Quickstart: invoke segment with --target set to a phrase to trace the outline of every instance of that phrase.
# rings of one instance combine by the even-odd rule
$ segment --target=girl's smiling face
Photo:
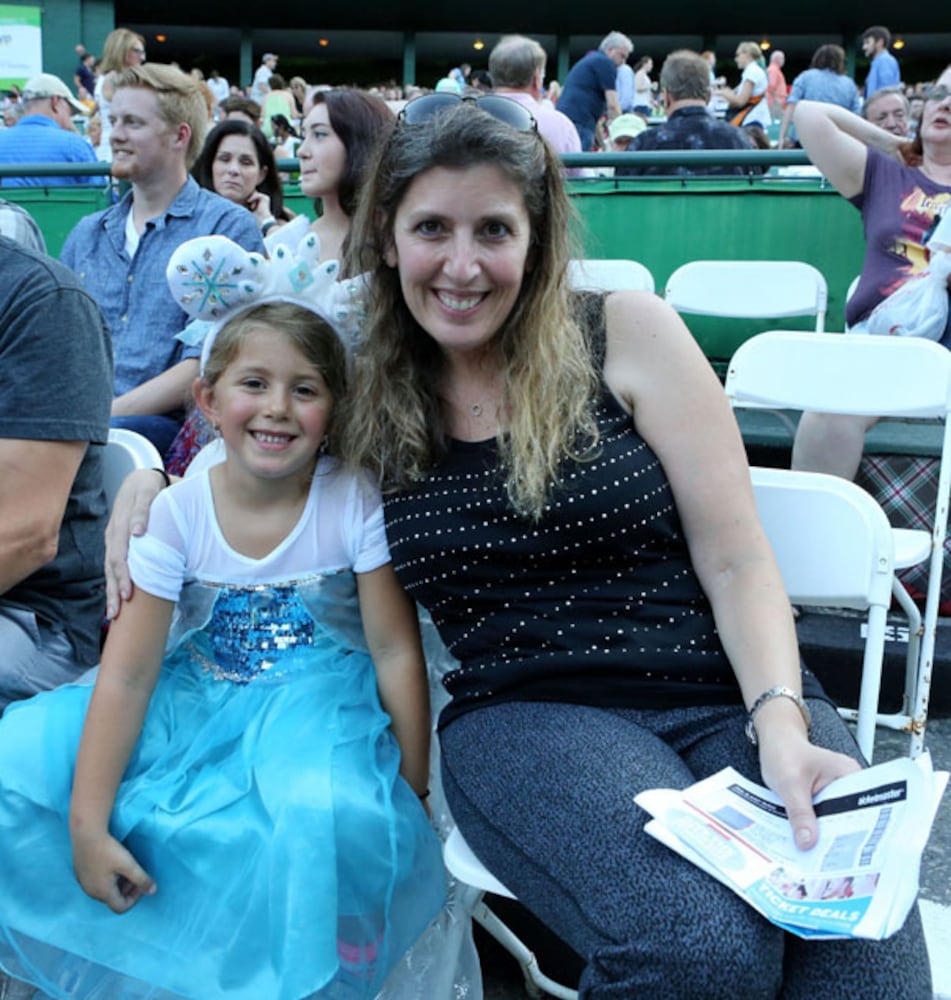
[[[318,452],[329,428],[334,400],[321,372],[282,332],[262,322],[250,331],[233,359],[213,384],[200,383],[198,401],[209,420],[219,428],[228,450],[229,457],[257,478],[275,479],[312,473]]]

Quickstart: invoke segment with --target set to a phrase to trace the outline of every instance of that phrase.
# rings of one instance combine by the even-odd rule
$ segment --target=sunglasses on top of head
[[[464,96],[448,93],[435,93],[417,97],[406,104],[399,114],[398,119],[401,124],[416,125],[428,121],[441,112],[464,103],[473,104],[496,119],[519,131],[528,132],[537,132],[537,123],[533,115],[523,105],[512,99],[498,95]]]

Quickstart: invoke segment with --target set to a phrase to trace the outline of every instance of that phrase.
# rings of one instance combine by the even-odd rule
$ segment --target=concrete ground
[[[920,877],[920,903],[932,964],[935,1000],[951,1000],[951,790],[941,804],[923,862]],[[485,1000],[521,1000],[527,996],[519,968],[511,956],[490,939],[479,933],[477,940],[482,960]],[[927,729],[926,746],[931,752],[936,769],[951,770],[951,718],[931,718]],[[574,961],[565,959],[564,946],[542,936],[537,944],[532,939],[532,946],[538,948],[542,970],[557,979],[560,972],[565,976],[561,981],[569,985],[568,977],[577,969]],[[908,740],[905,735],[880,729],[876,738],[876,761],[880,762],[906,753]]]

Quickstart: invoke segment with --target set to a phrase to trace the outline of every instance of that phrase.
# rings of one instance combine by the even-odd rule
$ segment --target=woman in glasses
[[[395,569],[408,593],[428,610],[458,664],[443,680],[452,699],[439,718],[444,787],[454,818],[475,853],[518,898],[585,958],[581,997],[803,997],[819,991],[837,996],[918,997],[930,995],[929,969],[917,911],[890,942],[803,942],[770,925],[729,891],[649,837],[633,797],[645,787],[681,787],[729,765],[773,788],[787,807],[798,845],[810,850],[817,840],[811,797],[828,782],[860,767],[857,746],[811,673],[801,669],[789,603],[755,509],[743,446],[720,385],[682,321],[661,299],[641,292],[574,298],[567,288],[570,212],[559,168],[525,115],[485,103],[439,102],[440,95],[410,103],[368,182],[353,225],[356,268],[372,272],[368,313],[347,408],[349,446],[383,482],[387,533]]]
[[[118,28],[109,33],[104,44],[103,55],[97,67],[97,77],[95,91],[95,100],[102,123],[101,135],[96,151],[100,161],[111,162],[112,154],[110,139],[111,130],[110,107],[115,77],[126,68],[140,65],[146,61],[145,41],[142,36],[126,28]]]
[[[951,205],[951,65],[928,92],[917,137],[911,142],[837,106],[804,101],[796,105],[794,121],[803,147],[831,184],[861,212],[866,239],[865,256],[858,285],[845,307],[847,327],[861,333],[868,316],[879,303],[929,266],[925,245],[939,217],[947,214]],[[854,478],[861,460],[865,433],[878,418],[808,413],[801,419],[793,453],[793,467]],[[951,321],[941,337],[941,343],[951,348]]]

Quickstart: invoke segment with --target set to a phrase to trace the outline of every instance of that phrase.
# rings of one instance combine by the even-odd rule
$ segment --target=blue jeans
[[[63,630],[49,625],[40,620],[30,611],[0,601],[0,648],[3,652],[0,662],[0,716],[9,703],[78,679],[89,668],[76,663],[74,651]]]
[[[594,129],[588,127],[580,126],[574,123],[580,139],[582,152],[589,152],[593,150],[595,133]]]

